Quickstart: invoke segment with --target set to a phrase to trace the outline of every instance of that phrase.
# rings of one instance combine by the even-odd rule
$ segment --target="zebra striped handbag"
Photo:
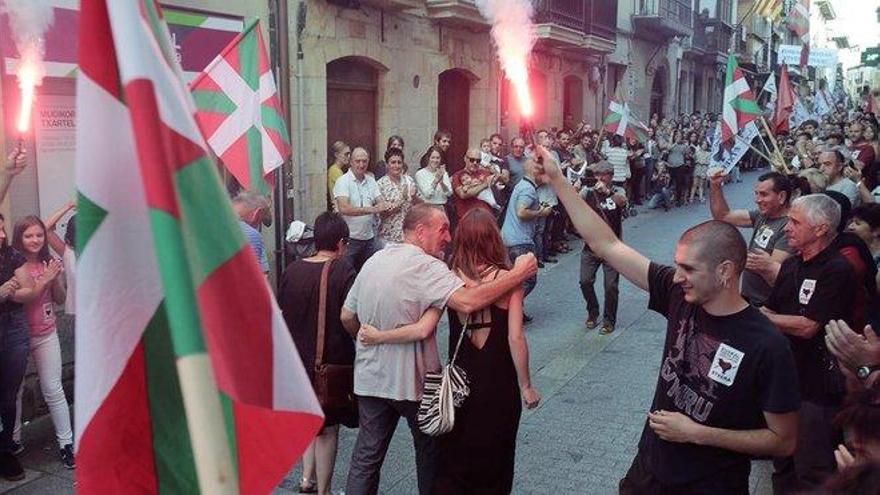
[[[454,364],[463,339],[467,331],[470,318],[470,314],[459,337],[453,356],[447,365],[439,372],[428,372],[425,377],[422,397],[417,416],[417,421],[420,431],[431,436],[438,436],[452,430],[454,426],[455,413],[453,408],[460,407],[470,392],[467,375],[463,369]]]

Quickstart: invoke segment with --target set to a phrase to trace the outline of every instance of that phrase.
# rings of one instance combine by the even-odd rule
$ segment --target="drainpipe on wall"
[[[307,4],[305,0],[299,0],[297,11],[296,34],[297,51],[296,61],[297,123],[296,130],[297,168],[297,176],[296,203],[299,207],[298,215],[301,219],[305,220],[305,199],[308,195],[308,191],[305,177],[304,118],[304,89],[305,81],[303,65],[304,54],[302,44],[302,35],[305,27],[307,14]]]
[[[271,61],[278,83],[278,88],[283,116],[286,126],[290,129],[289,103],[290,99],[289,48],[288,23],[287,0],[270,0],[270,51]],[[282,165],[280,174],[276,177],[274,228],[275,226],[275,260],[277,281],[280,285],[281,274],[287,262],[284,237],[287,222],[286,217],[288,173],[290,162],[288,161]]]

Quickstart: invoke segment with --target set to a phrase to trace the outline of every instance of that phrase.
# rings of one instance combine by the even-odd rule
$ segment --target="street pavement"
[[[647,294],[626,281],[621,279],[617,330],[606,337],[584,327],[585,311],[579,285],[580,244],[571,243],[575,250],[539,272],[538,285],[526,302],[526,311],[535,319],[527,328],[532,379],[543,398],[538,409],[523,412],[517,445],[515,493],[616,494],[617,484],[631,463],[651,401],[659,369],[666,320],[647,309]],[[688,227],[711,217],[705,202],[668,211],[639,209],[639,215],[624,222],[624,240],[654,261],[671,264],[677,238]],[[28,449],[22,458],[29,478],[16,484],[0,482],[0,493],[28,494],[33,493],[73,493],[72,472],[63,469],[57,460],[51,424],[45,419],[24,431]],[[390,494],[417,494],[412,440],[405,421],[400,422],[382,468],[380,492]],[[339,449],[334,478],[334,492],[343,490],[357,430],[341,429]],[[730,184],[724,191],[732,208],[746,208],[752,205],[751,189],[757,173],[744,174],[744,183]],[[769,469],[767,461],[753,463],[752,493],[770,494]],[[302,471],[296,467],[275,492],[279,494],[296,493]],[[439,330],[441,353],[445,354],[448,331],[444,322]],[[602,302],[601,269],[595,286]]]

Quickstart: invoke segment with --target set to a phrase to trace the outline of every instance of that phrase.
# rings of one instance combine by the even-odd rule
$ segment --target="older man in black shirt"
[[[837,441],[832,422],[845,394],[843,377],[834,358],[825,345],[825,326],[829,321],[841,319],[851,323],[856,284],[852,267],[838,251],[835,242],[841,209],[834,200],[823,194],[810,194],[793,201],[785,231],[791,247],[799,253],[783,262],[767,304],[760,309],[781,331],[788,335],[795,358],[803,400],[798,445],[794,455],[775,461],[774,493],[799,493],[820,487],[825,477],[833,472],[835,464],[833,453]]]
[[[735,226],[719,221],[707,221],[686,231],[676,247],[674,268],[653,263],[618,239],[610,228],[593,209],[589,208],[566,181],[550,154],[539,147],[547,176],[569,212],[574,225],[596,255],[607,262],[634,284],[650,293],[649,308],[667,317],[666,337],[661,368],[653,403],[631,468],[620,484],[621,494],[676,493],[747,494],[751,455],[790,455],[795,445],[799,401],[797,380],[791,351],[785,337],[756,309],[747,303],[739,293],[739,282],[746,260],[746,245]]]

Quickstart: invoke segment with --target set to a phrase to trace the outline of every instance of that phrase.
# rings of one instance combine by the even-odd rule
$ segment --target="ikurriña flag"
[[[741,68],[737,64],[735,57],[731,54],[728,59],[723,98],[721,121],[721,143],[731,146],[736,135],[749,123],[758,119],[761,114],[761,111],[755,100],[755,96],[750,88]]]
[[[242,234],[194,116],[195,109],[180,72],[158,4],[150,0],[82,0],[76,109],[78,114],[76,182],[78,191],[76,380],[77,492],[89,494],[134,493],[270,493],[296,462],[322,424],[322,414],[289,333],[253,253]]]
[[[259,21],[255,19],[247,23],[244,30],[220,53],[190,85],[197,108],[196,119],[210,147],[229,171],[245,189],[268,194],[274,184],[274,171],[286,161],[291,152],[290,141]]]
[[[603,122],[603,127],[608,134],[614,134],[622,136],[628,139],[633,137],[642,143],[647,142],[647,127],[645,124],[634,117],[626,100],[622,84],[618,85],[614,96],[609,103],[608,112]]]

